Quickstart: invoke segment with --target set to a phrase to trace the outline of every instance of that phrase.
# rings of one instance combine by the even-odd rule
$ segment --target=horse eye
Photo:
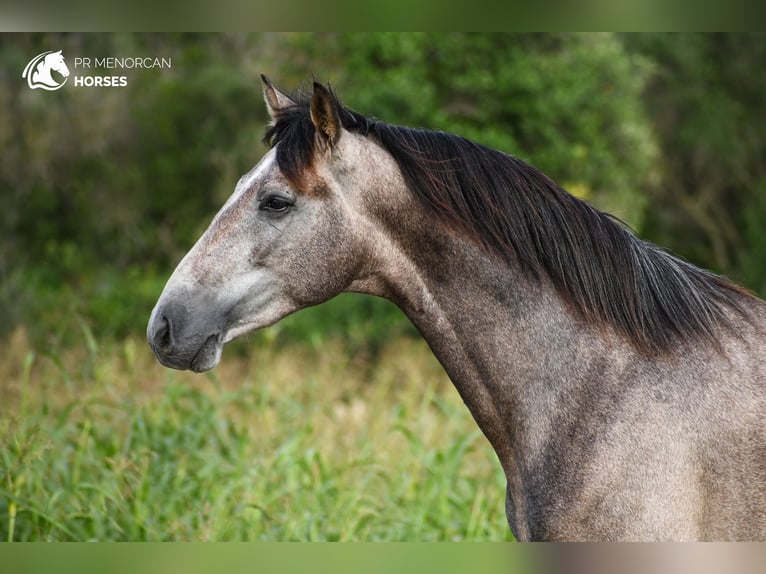
[[[277,196],[271,196],[262,202],[260,209],[271,212],[277,213],[286,211],[292,205],[290,201],[284,198]]]

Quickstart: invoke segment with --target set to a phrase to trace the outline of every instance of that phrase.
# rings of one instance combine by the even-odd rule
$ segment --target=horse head
[[[233,193],[169,279],[153,311],[147,330],[148,340],[160,362],[169,367],[199,371],[211,369],[219,362],[223,345],[231,339],[272,324],[296,310],[325,301],[342,292],[352,290],[354,282],[364,275],[369,258],[366,254],[372,232],[367,231],[351,186],[363,187],[373,164],[385,166],[384,152],[365,138],[342,128],[339,103],[328,89],[316,83],[310,101],[299,102],[276,88],[264,77],[264,96],[272,123],[271,136],[301,141],[275,143],[256,166],[238,181]],[[377,159],[366,148],[377,148]],[[290,129],[290,137],[280,132]]]

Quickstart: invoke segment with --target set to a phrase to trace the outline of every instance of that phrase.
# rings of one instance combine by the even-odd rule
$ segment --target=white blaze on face
[[[203,282],[205,278],[215,275],[230,275],[233,270],[224,269],[225,265],[220,257],[214,258],[205,257],[204,252],[210,252],[218,247],[213,243],[223,240],[229,242],[238,239],[234,237],[216,238],[214,242],[210,236],[219,225],[221,220],[245,194],[252,190],[259,180],[266,176],[275,163],[275,150],[270,150],[254,168],[239,180],[233,192],[215,216],[207,229],[178,265],[165,287],[165,291],[172,291],[184,285],[191,286]],[[237,250],[236,246],[232,245],[227,248],[228,255]]]
[[[276,161],[276,149],[271,149],[266,153],[258,164],[249,172],[240,178],[235,187],[234,191],[221,209],[219,213],[223,212],[227,208],[234,203],[244,194],[254,186],[259,179],[263,179],[270,171]]]

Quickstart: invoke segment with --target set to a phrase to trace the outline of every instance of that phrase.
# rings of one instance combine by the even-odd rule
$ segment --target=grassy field
[[[65,352],[35,352],[22,330],[4,342],[0,371],[0,539],[19,541],[48,540],[113,540],[152,541],[175,540],[362,541],[511,540],[504,514],[504,481],[497,459],[446,376],[421,340],[401,336],[384,344],[373,360],[352,354],[339,344],[283,345],[262,337],[225,349],[222,365],[204,376],[167,370],[157,364],[142,338],[129,338],[119,343],[98,343],[83,324],[80,344]]]

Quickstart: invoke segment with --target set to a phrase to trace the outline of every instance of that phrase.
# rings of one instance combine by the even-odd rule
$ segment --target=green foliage
[[[584,197],[639,227],[642,221],[643,195],[653,158],[652,136],[640,99],[651,65],[645,58],[629,53],[615,36],[606,34],[546,34],[396,33],[378,34],[344,33],[321,36],[319,43],[312,34],[294,38],[296,53],[312,56],[324,64],[320,74],[332,80],[347,105],[390,122],[432,128],[456,133],[519,157],[535,165],[576,194]]]
[[[766,294],[765,240],[763,230],[766,219],[766,98],[766,77],[756,72],[766,63],[766,37],[762,34],[652,34],[627,36],[625,40],[632,50],[642,53],[655,63],[655,72],[648,86],[645,100],[661,150],[658,166],[660,176],[650,189],[651,199],[648,205],[646,231],[649,236],[700,264],[727,274],[762,294]]]
[[[0,103],[0,123],[8,126],[0,136],[6,162],[23,157],[32,169],[0,169],[0,196],[3,200],[2,249],[7,256],[0,262],[0,321],[6,330],[21,322],[31,325],[34,334],[55,330],[59,308],[77,309],[102,336],[123,335],[140,330],[165,278],[233,187],[240,174],[249,169],[263,150],[259,140],[265,118],[258,86],[240,68],[227,62],[231,47],[226,37],[210,36],[86,35],[91,53],[149,55],[165,50],[173,54],[175,68],[164,72],[146,70],[135,75],[128,88],[115,90],[80,90],[50,94],[31,93],[22,82],[6,82],[14,91]],[[36,48],[22,40],[0,56],[0,60],[18,60],[17,50],[33,53]],[[83,37],[69,36],[61,38],[62,49],[74,51]]]
[[[230,360],[218,374],[201,377],[167,371],[136,350],[138,343],[129,338],[120,345],[104,347],[91,338],[85,354],[71,351],[62,355],[34,356],[18,340],[14,348],[19,358],[0,364],[8,384],[0,418],[0,539],[19,541],[123,540],[140,541],[195,540],[346,541],[509,540],[504,513],[503,475],[489,446],[423,344],[389,342],[371,377],[346,350],[325,347],[320,353],[296,347],[267,347],[256,350],[248,360]]]
[[[533,162],[573,192],[699,264],[729,273],[753,289],[766,290],[761,227],[766,215],[764,197],[763,75],[751,73],[763,66],[765,44],[761,35],[674,35],[426,33],[321,33],[317,34],[80,34],[7,36],[0,39],[0,178],[0,336],[22,323],[43,347],[68,337],[82,320],[101,338],[141,332],[164,279],[202,231],[240,177],[265,151],[260,141],[266,121],[257,72],[266,72],[286,90],[315,74],[332,82],[349,106],[392,122],[452,131]],[[127,88],[111,90],[63,90],[54,94],[29,91],[18,76],[29,57],[53,44],[73,54],[173,56],[173,69],[136,72]],[[372,337],[372,350],[402,318],[392,307],[358,297],[343,297],[325,310],[313,310],[276,330],[280,338],[315,343],[322,324],[342,325],[346,343],[361,345],[356,336]]]

